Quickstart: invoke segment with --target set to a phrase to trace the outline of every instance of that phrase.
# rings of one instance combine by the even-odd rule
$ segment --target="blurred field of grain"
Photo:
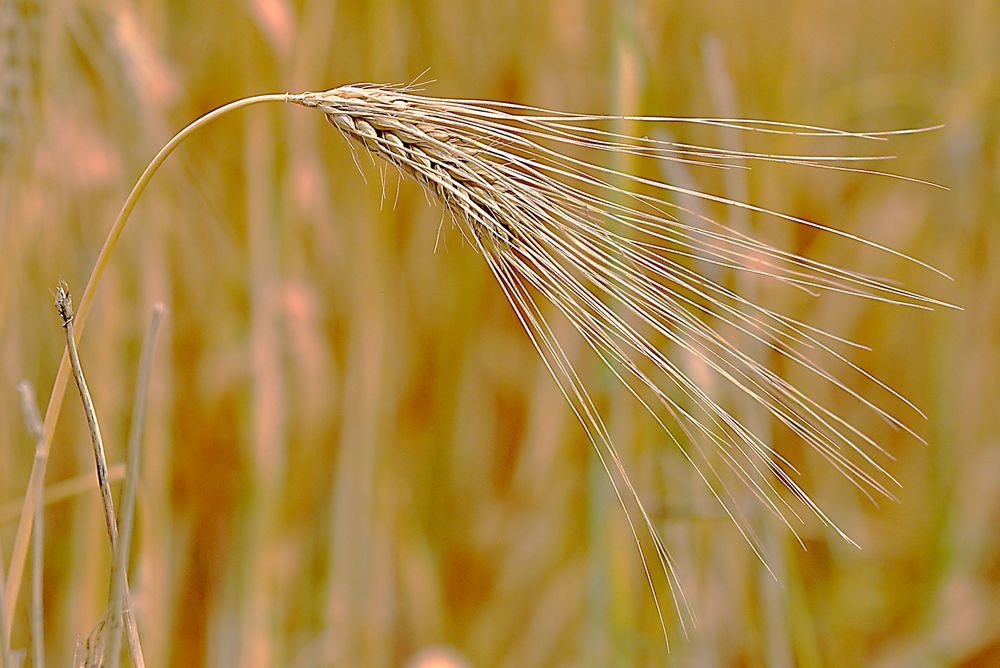
[[[361,177],[340,137],[315,113],[278,107],[250,109],[200,132],[171,158],[147,192],[112,262],[81,348],[112,462],[122,461],[139,347],[152,303],[164,301],[170,310],[154,367],[131,579],[149,665],[399,666],[429,647],[448,646],[474,666],[624,665],[769,666],[987,666],[1000,662],[1000,289],[1000,10],[992,0],[761,3],[564,0],[514,2],[259,0],[189,3],[64,0],[48,5],[2,0],[4,92],[0,104],[0,505],[22,495],[33,458],[14,385],[27,378],[45,401],[64,345],[47,290],[61,277],[80,291],[111,221],[141,167],[174,131],[214,106],[253,93],[322,89],[353,81],[406,82],[429,67],[430,94],[502,99],[578,111],[747,116],[866,130],[946,123],[943,131],[893,142],[896,170],[948,185],[950,192],[870,176],[767,167],[736,184],[686,169],[669,176],[720,192],[742,187],[755,202],[848,229],[929,261],[955,277],[951,284],[892,258],[773,226],[765,231],[828,261],[903,280],[966,311],[925,313],[845,300],[793,298],[793,316],[873,346],[857,360],[926,409],[930,420],[915,423],[929,447],[877,423],[869,425],[896,460],[900,503],[873,507],[808,457],[805,482],[864,550],[807,523],[805,552],[769,517],[757,518],[775,552],[780,585],[769,576],[647,418],[610,385],[597,393],[646,501],[657,511],[699,623],[686,639],[671,618],[672,653],[665,659],[657,618],[627,526],[579,428],[480,259],[446,225],[415,185],[388,176],[384,201],[378,168],[361,159]],[[96,489],[46,507],[44,603],[48,661],[63,666],[102,614],[107,592],[107,550]],[[48,485],[93,470],[84,417],[71,391],[51,455]],[[29,645],[28,590],[23,586],[11,646]],[[17,520],[0,515],[0,547],[6,564]],[[811,144],[742,137],[756,148],[810,150]],[[586,374],[602,376],[581,349],[572,352]],[[702,132],[697,138],[724,146],[734,137]],[[28,7],[37,22],[15,20]]]

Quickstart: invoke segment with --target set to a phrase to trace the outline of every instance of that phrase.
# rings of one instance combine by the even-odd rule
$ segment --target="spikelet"
[[[388,162],[423,186],[452,216],[465,239],[483,256],[544,362],[587,431],[612,482],[640,550],[653,547],[683,621],[685,605],[669,554],[631,481],[594,401],[547,320],[546,300],[569,321],[622,384],[647,409],[679,452],[689,461],[762,559],[761,544],[741,515],[728,479],[736,478],[794,532],[803,507],[850,541],[797,482],[798,472],[784,456],[719,402],[716,387],[730,385],[822,456],[865,495],[891,497],[895,479],[873,458],[879,444],[847,416],[833,412],[764,364],[763,355],[777,356],[849,394],[861,409],[913,434],[904,421],[882,406],[887,400],[920,414],[906,399],[849,360],[839,349],[851,343],[755,302],[697,267],[714,266],[821,295],[827,291],[924,309],[943,304],[884,280],[825,264],[738,233],[677,204],[680,196],[733,207],[805,226],[906,258],[892,249],[808,220],[606,167],[610,154],[626,154],[642,161],[676,161],[724,168],[735,160],[780,162],[842,170],[880,173],[854,166],[862,157],[761,155],[627,136],[600,129],[617,118],[652,124],[690,123],[774,133],[871,140],[908,132],[852,133],[817,127],[732,119],[597,116],[565,113],[507,103],[429,98],[408,87],[356,83],[324,92],[288,96],[288,101],[324,111],[328,121],[357,147]],[[715,378],[707,387],[690,376],[679,362],[681,354],[694,356]],[[859,375],[869,387],[864,394],[840,378],[848,371]],[[757,355],[740,349],[744,340],[753,340]],[[648,563],[646,576],[656,596]]]

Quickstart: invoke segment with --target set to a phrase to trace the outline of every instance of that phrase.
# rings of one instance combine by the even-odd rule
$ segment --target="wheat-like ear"
[[[816,451],[866,495],[891,497],[895,480],[877,461],[879,443],[848,416],[836,413],[766,365],[766,354],[816,375],[889,424],[913,434],[898,409],[922,415],[908,400],[855,364],[841,350],[851,342],[787,316],[726,285],[703,268],[716,267],[815,294],[835,293],[924,309],[948,305],[890,282],[783,250],[733,230],[680,203],[690,198],[740,209],[834,235],[929,266],[889,248],[803,218],[605,166],[614,153],[657,164],[671,160],[722,169],[759,161],[880,174],[863,163],[879,156],[775,155],[733,151],[613,133],[606,124],[622,118],[645,124],[690,123],[748,131],[872,141],[929,128],[878,133],[854,133],[819,127],[738,119],[619,117],[565,113],[499,102],[432,98],[406,86],[354,84],[318,93],[255,96],[233,102],[196,120],[171,139],[144,170],[110,231],[81,298],[76,321],[80,333],[105,267],[133,208],[158,167],[189,134],[229,111],[265,102],[285,101],[320,110],[351,143],[413,178],[450,213],[465,239],[483,256],[549,371],[585,428],[615,489],[638,547],[666,639],[666,624],[645,549],[651,549],[670,587],[681,622],[690,615],[668,551],[629,476],[594,401],[549,324],[550,306],[565,317],[692,465],[766,565],[761,545],[740,514],[729,480],[735,478],[793,530],[804,508],[850,540],[800,486],[794,466],[722,404],[714,387],[730,386]],[[65,354],[53,387],[14,545],[4,601],[8,631],[22,573],[34,508],[40,500],[48,452],[70,369]],[[690,376],[678,359],[678,352],[695,359],[715,377],[708,385]],[[842,378],[848,372],[869,386],[862,392]],[[740,339],[753,342],[752,351],[741,350]]]
[[[322,110],[331,124],[357,146],[415,179],[450,212],[463,235],[485,259],[541,357],[587,431],[623,507],[637,546],[650,545],[671,587],[683,623],[685,604],[670,556],[640,498],[584,382],[563,349],[540,301],[547,301],[570,322],[610,370],[661,425],[666,436],[688,460],[767,565],[759,541],[739,515],[727,478],[735,476],[794,532],[802,506],[850,540],[800,486],[793,465],[721,404],[716,395],[682,369],[677,352],[695,356],[721,382],[736,388],[821,455],[865,494],[891,497],[896,482],[869,452],[879,444],[846,417],[833,412],[766,366],[760,357],[741,350],[740,340],[753,340],[762,353],[777,355],[818,375],[897,428],[913,433],[902,419],[842,381],[829,362],[859,374],[875,389],[919,413],[906,399],[854,364],[837,348],[850,343],[764,306],[696,269],[711,264],[819,294],[828,291],[924,309],[942,303],[885,281],[782,250],[735,232],[677,204],[678,194],[758,213],[832,234],[903,257],[898,251],[805,219],[606,167],[608,154],[626,154],[640,160],[686,162],[727,169],[735,160],[777,162],[881,174],[854,165],[868,157],[773,155],[731,151],[617,134],[601,128],[615,117],[563,113],[505,103],[425,97],[408,87],[360,84],[290,97],[292,102]],[[850,133],[826,128],[735,119],[625,117],[644,124],[693,123],[764,132],[878,140],[891,133]],[[714,465],[709,450],[720,456],[726,470]],[[654,598],[652,572],[643,559]]]

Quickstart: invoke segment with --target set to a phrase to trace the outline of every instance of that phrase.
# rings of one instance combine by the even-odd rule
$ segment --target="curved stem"
[[[45,414],[43,439],[36,452],[14,542],[3,601],[6,630],[9,635],[18,593],[24,570],[35,508],[40,501],[48,454],[58,420],[70,372],[70,361],[68,351],[64,351],[58,370]],[[253,105],[268,102],[285,102],[294,99],[290,94],[268,94],[244,98],[225,105],[199,118],[184,128],[165,144],[147,166],[131,190],[107,236],[80,300],[74,322],[77,341],[82,335],[88,314],[111,254],[134,208],[152,177],[169,155],[193,132],[230,112]]]

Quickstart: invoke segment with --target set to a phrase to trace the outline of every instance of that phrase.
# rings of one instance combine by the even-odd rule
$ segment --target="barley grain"
[[[650,137],[630,137],[606,129],[616,119],[658,127],[668,123],[701,125],[757,133],[799,135],[816,139],[873,142],[926,129],[856,133],[806,125],[754,120],[572,114],[501,102],[427,97],[412,87],[356,83],[320,93],[265,95],[236,101],[196,120],[167,143],[141,175],[113,225],[82,297],[77,322],[80,331],[109,258],[134,206],[157,168],[190,133],[232,110],[265,102],[284,101],[320,110],[353,147],[389,163],[414,180],[449,212],[463,237],[484,258],[540,356],[587,433],[614,488],[638,548],[666,639],[666,626],[651,564],[657,567],[669,585],[681,624],[690,614],[671,557],[626,470],[595,401],[549,323],[553,310],[564,317],[662,429],[664,436],[690,464],[766,566],[766,555],[748,523],[743,521],[732,482],[738,482],[793,531],[809,512],[851,540],[797,482],[800,474],[787,457],[723,404],[714,388],[727,387],[741,394],[765,418],[807,444],[866,496],[891,498],[898,483],[881,464],[888,456],[855,416],[861,410],[919,438],[908,422],[924,415],[900,394],[853,362],[848,350],[861,345],[792,318],[746,295],[701,267],[717,267],[758,283],[800,290],[811,295],[835,294],[921,309],[950,305],[884,280],[774,246],[718,223],[700,210],[722,206],[831,235],[906,259],[938,273],[933,267],[873,241],[801,217],[605,166],[609,156],[626,154],[640,163],[678,162],[713,169],[733,169],[733,162],[774,163],[884,175],[864,162],[885,157],[845,154],[795,155],[726,150]],[[36,460],[18,530],[4,605],[12,613],[23,565],[32,510],[40,499],[45,459]],[[774,370],[768,359],[808,372],[853,401],[858,410],[838,413]],[[40,453],[47,454],[70,369],[65,355],[52,390]],[[685,372],[679,353],[698,360],[714,377],[705,385]],[[736,344],[741,337],[755,342],[751,353]]]
[[[794,533],[806,510],[851,540],[798,483],[799,472],[765,435],[755,432],[708,389],[685,373],[675,358],[681,350],[699,359],[715,375],[710,387],[727,384],[743,394],[765,416],[814,449],[865,495],[891,498],[897,482],[880,463],[878,442],[846,416],[836,413],[772,370],[765,361],[771,355],[806,369],[853,398],[859,407],[919,438],[897,411],[922,415],[907,399],[853,363],[842,349],[853,343],[765,307],[754,298],[757,290],[739,291],[747,281],[780,283],[815,294],[835,293],[919,308],[931,308],[942,303],[885,281],[768,245],[675,203],[679,196],[808,227],[902,257],[898,251],[803,218],[604,166],[609,155],[626,154],[640,161],[676,161],[727,170],[734,161],[775,162],[883,174],[854,164],[878,157],[777,155],[720,149],[617,134],[600,126],[622,119],[644,124],[694,123],[738,130],[874,141],[895,133],[853,133],[817,127],[735,119],[628,117],[570,114],[506,103],[428,98],[407,87],[359,84],[289,97],[291,102],[323,110],[329,122],[357,148],[391,164],[423,186],[450,213],[464,238],[483,256],[543,360],[586,429],[626,513],[637,547],[650,546],[672,589],[681,620],[689,613],[669,553],[636,490],[583,377],[577,373],[549,323],[551,307],[567,319],[623,385],[661,425],[665,435],[690,463],[766,565],[764,548],[740,512],[730,480],[738,480]],[[721,266],[742,276],[734,288],[692,266]],[[857,391],[840,377],[846,372],[862,376],[875,398]],[[727,471],[714,466],[708,450],[720,452]],[[753,353],[738,346],[743,339],[754,341]],[[645,571],[655,598],[652,572]]]

